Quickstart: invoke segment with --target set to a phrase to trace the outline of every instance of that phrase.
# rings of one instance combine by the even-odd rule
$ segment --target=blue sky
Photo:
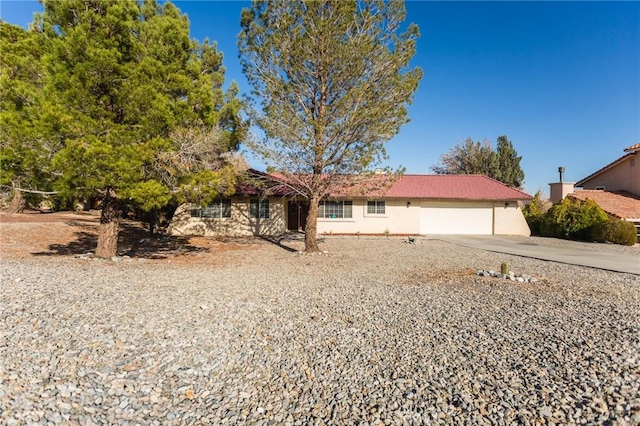
[[[411,64],[423,68],[424,76],[409,112],[411,120],[387,146],[390,157],[388,165],[406,167],[407,173],[430,173],[430,167],[438,162],[440,155],[468,137],[478,140],[489,139],[495,143],[498,136],[506,133],[523,159],[521,164],[525,173],[525,190],[532,193],[542,188],[548,194],[548,183],[558,181],[557,167],[566,167],[565,181],[577,181],[622,155],[625,147],[640,142],[640,2],[429,2],[407,1],[407,22],[417,23],[421,31],[417,54]],[[236,39],[239,29],[240,11],[250,3],[242,1],[174,1],[176,5],[190,17],[192,38],[216,40],[219,48],[225,55],[226,79],[237,81],[243,93],[250,90],[239,66]],[[0,0],[0,16],[7,22],[27,26],[40,6],[37,2]]]

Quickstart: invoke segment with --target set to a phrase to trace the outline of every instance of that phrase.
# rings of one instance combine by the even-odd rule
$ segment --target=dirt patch
[[[11,214],[0,212],[0,256],[5,259],[46,258],[66,258],[95,251],[99,222],[99,214],[87,212],[66,212],[44,213],[29,211],[21,214]],[[223,264],[241,255],[243,251],[256,249],[267,243],[253,238],[226,240],[202,237],[179,237],[160,235],[150,235],[142,223],[130,220],[121,220],[118,244],[118,255],[153,260],[169,260],[173,262],[217,264]]]

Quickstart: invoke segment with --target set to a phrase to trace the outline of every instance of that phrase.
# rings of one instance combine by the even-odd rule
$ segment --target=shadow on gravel
[[[297,252],[300,250],[295,248],[288,244],[294,243],[299,245],[305,241],[305,233],[292,231],[285,234],[278,236],[259,236],[258,238],[264,241],[268,242],[277,246],[289,252]],[[324,237],[321,237],[316,239],[319,244],[324,243]]]
[[[191,245],[188,237],[169,236],[156,234],[152,235],[135,222],[121,222],[118,240],[118,255],[151,259],[163,259],[171,255],[179,255],[209,252],[208,248]],[[30,253],[35,256],[66,256],[94,252],[97,244],[97,225],[73,221],[67,223],[67,225],[82,229],[76,233],[76,240],[61,244],[50,244],[48,251]]]
[[[282,237],[273,237],[261,236],[260,239],[267,242],[271,243],[289,252],[297,252],[297,250],[284,244],[283,245],[284,238]]]

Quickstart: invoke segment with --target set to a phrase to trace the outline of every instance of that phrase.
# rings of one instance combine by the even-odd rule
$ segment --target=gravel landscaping
[[[1,260],[0,320],[0,424],[102,424],[143,425],[252,424],[261,425],[358,424],[606,424],[635,425],[640,423],[640,277],[465,248],[433,239],[407,245],[399,239],[344,239],[328,239],[320,245],[327,255],[300,255],[267,242],[250,243],[228,256],[221,250],[212,263],[126,258],[117,262],[60,256],[47,256]],[[475,275],[477,270],[498,270],[504,261],[514,273],[536,277],[536,282],[519,282]],[[296,250],[300,242],[287,243]]]

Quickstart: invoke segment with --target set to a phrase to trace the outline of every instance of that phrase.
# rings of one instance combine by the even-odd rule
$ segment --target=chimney
[[[565,168],[562,166],[558,167],[559,177],[559,182],[554,183],[550,183],[550,200],[555,204],[563,199],[569,194],[574,192],[574,182],[564,182],[564,176]]]

